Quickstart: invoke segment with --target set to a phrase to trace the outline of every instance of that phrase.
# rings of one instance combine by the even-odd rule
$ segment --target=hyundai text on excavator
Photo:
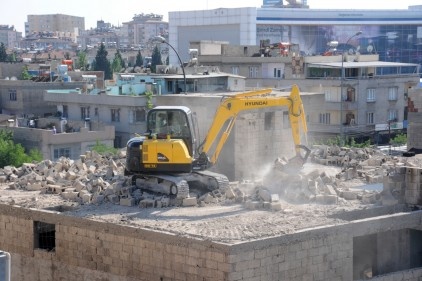
[[[144,190],[165,194],[175,199],[181,199],[189,197],[189,192],[198,191],[203,194],[218,189],[223,189],[227,187],[229,182],[226,176],[207,170],[217,162],[220,153],[235,123],[238,114],[245,111],[273,107],[287,107],[296,154],[287,164],[299,168],[305,163],[310,151],[306,146],[301,144],[301,129],[306,135],[307,127],[304,109],[298,86],[293,85],[289,96],[278,96],[272,93],[272,89],[266,89],[242,93],[223,97],[217,109],[211,126],[203,142],[198,142],[198,126],[195,116],[189,108],[184,106],[157,106],[149,111],[147,117],[147,133],[128,140],[127,149],[125,175],[132,176],[132,180]],[[302,150],[305,150],[305,155],[302,155]]]

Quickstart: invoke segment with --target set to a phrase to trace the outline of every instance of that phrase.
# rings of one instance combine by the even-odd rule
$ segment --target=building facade
[[[138,14],[134,16],[132,21],[123,23],[124,28],[128,33],[128,41],[129,47],[145,47],[151,39],[156,36],[163,36],[167,35],[168,29],[168,23],[163,21],[163,16],[155,14]]]
[[[302,56],[295,45],[241,46],[236,46],[223,42],[201,41],[191,43],[190,47],[198,50],[198,64],[214,66],[225,72],[231,72],[246,77],[246,88],[283,88],[298,84],[302,93],[305,93],[305,108],[308,118],[308,125],[311,136],[318,138],[324,138],[341,134],[351,137],[360,138],[372,138],[375,143],[384,141],[386,132],[390,129],[396,130],[406,128],[407,114],[407,100],[408,92],[417,87],[419,80],[419,64],[379,61],[379,55],[373,54],[337,54],[329,56]]]
[[[42,32],[46,32],[55,33],[56,36],[60,38],[71,38],[76,42],[76,36],[78,36],[79,32],[85,30],[85,21],[84,17],[73,16],[69,15],[61,14],[48,14],[44,15],[27,15],[27,21],[25,24],[25,35],[27,36],[36,33]]]
[[[176,12],[169,12],[169,41],[179,52],[185,61],[188,57],[189,42],[201,40],[226,41],[234,45],[258,45],[267,40],[271,43],[285,42],[298,44],[302,53],[308,55],[322,54],[327,50],[327,42],[335,41],[339,43],[338,49],[365,54],[378,54],[381,61],[422,63],[421,34],[422,25],[421,10],[420,6],[412,6],[405,10],[395,10],[392,18],[390,10],[338,10],[276,7],[260,8],[223,8],[211,10]],[[358,31],[362,31],[362,36],[354,38],[348,42],[348,38]],[[170,51],[170,62],[177,62],[177,56]]]
[[[4,44],[6,48],[10,48],[10,49],[19,47],[19,41],[20,41],[22,37],[22,33],[21,32],[17,32],[14,26],[2,25],[0,25],[0,43]]]

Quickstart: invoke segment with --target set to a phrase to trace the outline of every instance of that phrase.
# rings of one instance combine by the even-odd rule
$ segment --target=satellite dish
[[[372,53],[373,49],[373,46],[372,45],[368,45],[367,47],[367,51],[368,53]]]

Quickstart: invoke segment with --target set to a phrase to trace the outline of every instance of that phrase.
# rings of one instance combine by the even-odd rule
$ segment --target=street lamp
[[[342,146],[344,143],[343,121],[342,116],[343,118],[343,92],[345,75],[344,62],[344,55],[345,51],[343,49],[341,59],[341,86],[340,105],[340,142]],[[348,39],[345,44],[345,46],[347,46],[351,39],[362,34],[362,31],[359,31],[355,33],[355,34],[348,38]]]
[[[166,44],[175,52],[177,56],[182,69],[184,81],[184,92],[186,95],[187,89],[186,77],[184,67],[181,59],[178,53],[174,47],[169,43],[166,41],[164,37],[160,36],[155,36],[154,39],[154,41],[161,43],[165,43]]]

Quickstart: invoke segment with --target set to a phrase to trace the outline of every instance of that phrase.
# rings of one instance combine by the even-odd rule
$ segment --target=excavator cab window
[[[148,132],[156,135],[158,139],[166,139],[169,134],[171,139],[183,139],[189,147],[192,147],[192,135],[190,130],[188,121],[188,117],[185,112],[181,110],[169,109],[158,109],[150,112],[148,116]]]

